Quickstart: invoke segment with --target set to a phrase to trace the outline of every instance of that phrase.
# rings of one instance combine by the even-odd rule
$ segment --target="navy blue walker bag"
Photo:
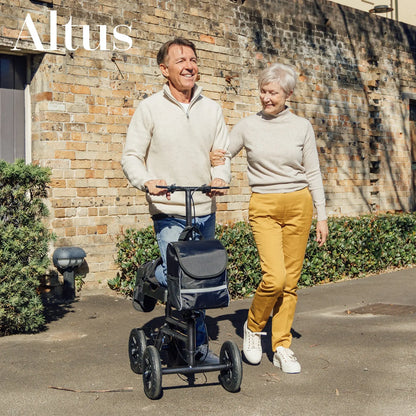
[[[227,253],[223,245],[219,240],[212,239],[200,240],[180,241],[169,243],[167,249],[167,266],[168,298],[172,305],[178,310],[193,310],[228,307],[229,302],[229,298],[227,272]]]

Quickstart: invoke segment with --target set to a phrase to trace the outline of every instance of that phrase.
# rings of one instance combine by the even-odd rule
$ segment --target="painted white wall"
[[[336,3],[344,5],[361,10],[365,11],[369,11],[378,5],[386,5],[394,8],[393,12],[378,14],[381,16],[389,18],[396,19],[396,14],[399,21],[402,22],[414,25],[416,26],[416,0],[330,0]],[[397,5],[397,11],[395,10]]]

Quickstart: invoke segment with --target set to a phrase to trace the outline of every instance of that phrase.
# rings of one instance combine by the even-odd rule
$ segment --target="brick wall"
[[[199,51],[202,86],[206,95],[221,103],[226,120],[230,128],[241,118],[259,110],[256,76],[260,69],[277,60],[295,65],[299,74],[299,84],[290,104],[296,113],[310,119],[315,129],[328,204],[328,213],[332,215],[355,215],[381,210],[409,210],[413,203],[408,114],[409,97],[416,97],[415,65],[416,49],[416,28],[323,0],[221,0],[198,0],[93,1],[83,0],[72,1],[54,0],[53,5],[25,0],[0,1],[0,48],[6,51],[14,47],[26,16],[29,12],[45,48],[49,48],[51,11],[57,11],[58,52],[38,53],[30,39],[18,41],[23,53],[32,52],[30,94],[33,162],[52,168],[52,182],[49,194],[51,225],[58,238],[56,246],[75,245],[86,249],[88,266],[87,287],[103,286],[117,272],[114,263],[116,238],[127,227],[143,227],[150,224],[143,194],[127,185],[119,163],[129,121],[139,101],[161,88],[163,80],[156,65],[155,57],[160,44],[175,36],[187,36],[196,43]],[[233,179],[230,194],[219,201],[219,220],[223,222],[245,219],[250,192],[245,175],[245,159],[243,153],[233,160]],[[72,51],[65,47],[64,26],[72,18],[72,25],[89,25],[91,32],[90,48],[96,47],[100,38],[98,25],[106,25],[108,50],[87,51],[83,48],[81,27],[73,26]],[[118,25],[131,25],[132,46],[128,51],[113,50],[113,30]],[[127,45],[116,41],[116,45],[122,50]]]

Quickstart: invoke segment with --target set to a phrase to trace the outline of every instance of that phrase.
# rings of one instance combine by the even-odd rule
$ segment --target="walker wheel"
[[[133,372],[137,374],[143,374],[143,355],[147,345],[147,342],[145,334],[143,330],[138,328],[135,328],[131,330],[129,338],[129,344],[128,348],[129,352],[130,366]]]
[[[219,376],[219,380],[224,389],[230,392],[236,392],[240,390],[242,379],[242,363],[241,354],[235,342],[231,341],[227,341],[221,346],[220,357],[220,364],[226,364],[230,367],[221,371]]]
[[[143,381],[144,391],[147,397],[153,400],[161,398],[162,392],[162,375],[160,355],[159,352],[155,346],[151,345],[146,348],[143,355]]]

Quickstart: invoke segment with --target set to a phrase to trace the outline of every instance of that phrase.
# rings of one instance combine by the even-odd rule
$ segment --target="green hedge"
[[[329,231],[329,238],[324,248],[320,250],[311,240],[315,232],[315,226],[313,226],[301,277],[301,284],[308,286],[323,282],[335,281],[347,277],[356,277],[383,271],[393,268],[398,268],[416,264],[416,213],[408,214],[389,214],[365,216],[355,218],[332,218],[328,221]]]
[[[118,253],[117,254],[116,263],[120,269],[115,278],[108,281],[109,287],[125,295],[131,296],[134,285],[136,272],[139,266],[147,261],[155,259],[159,256],[159,249],[152,226],[141,230],[127,229],[125,233],[119,237],[117,244]]]
[[[315,221],[312,226],[299,286],[309,286],[341,279],[362,276],[393,268],[408,266],[416,264],[416,214],[387,214],[356,217],[329,218],[328,223],[330,235],[324,247],[318,248],[315,240]],[[261,278],[261,273],[257,250],[248,224],[243,221],[230,226],[217,226],[217,236],[227,249],[229,260],[228,272],[230,293],[233,298],[244,297],[254,292]],[[159,254],[152,227],[142,230],[129,229],[118,241],[118,256],[116,261],[120,270],[115,278],[109,282],[110,287],[126,295],[131,295],[137,268],[145,261],[156,258]]]
[[[48,169],[27,165],[22,161],[10,164],[0,160],[0,336],[16,333],[35,332],[43,326],[45,321],[43,304],[38,293],[40,278],[46,274],[50,261],[48,257],[48,246],[52,236],[41,221],[49,214],[43,200],[47,196],[46,191],[50,173]]]

